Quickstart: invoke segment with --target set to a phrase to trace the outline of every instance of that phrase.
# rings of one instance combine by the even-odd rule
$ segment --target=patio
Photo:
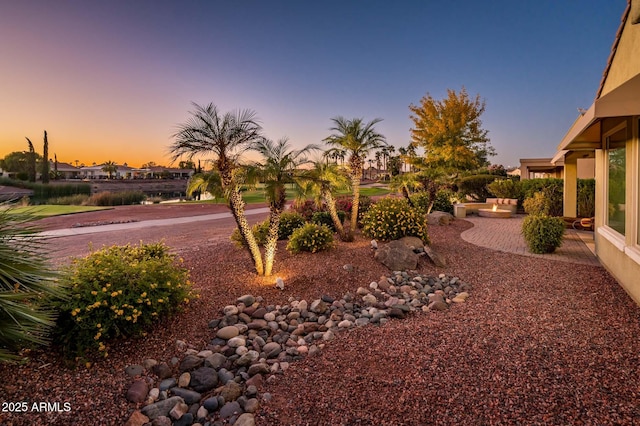
[[[562,246],[553,253],[549,254],[534,254],[530,252],[521,233],[522,223],[525,215],[517,215],[508,219],[501,219],[478,217],[468,217],[464,219],[475,225],[461,234],[462,239],[472,244],[483,247],[505,252],[560,261],[599,266],[599,262],[595,255],[595,244],[593,238],[593,232],[567,229],[564,237]]]

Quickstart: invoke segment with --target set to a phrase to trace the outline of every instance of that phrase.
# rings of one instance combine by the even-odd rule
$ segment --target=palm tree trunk
[[[270,210],[269,223],[269,228],[265,246],[265,268],[264,275],[269,276],[271,275],[276,253],[277,249],[277,244],[279,232],[279,226],[281,211],[272,206]]]
[[[258,275],[264,275],[264,269],[261,252],[251,229],[246,218],[244,208],[244,202],[238,189],[230,190],[229,201],[229,205],[239,230],[245,241],[255,266]]]
[[[329,190],[324,192],[323,196],[336,230],[337,230],[339,237],[342,241],[351,241],[352,239],[346,234],[343,226],[340,220],[337,212],[335,199]]]
[[[351,177],[353,192],[353,201],[350,222],[349,238],[353,238],[354,235],[357,228],[358,215],[359,207],[360,183],[360,170],[355,170]]]

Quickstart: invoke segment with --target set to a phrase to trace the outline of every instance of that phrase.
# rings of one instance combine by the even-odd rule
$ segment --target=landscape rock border
[[[127,393],[127,400],[143,407],[133,412],[126,424],[130,426],[155,425],[213,425],[234,424],[240,426],[255,425],[254,414],[261,405],[271,399],[271,395],[257,393],[265,381],[270,382],[289,368],[290,363],[317,353],[342,330],[370,325],[383,325],[392,318],[401,319],[413,312],[443,311],[453,304],[465,302],[472,287],[458,278],[441,274],[436,278],[414,272],[394,271],[390,277],[383,276],[376,282],[371,282],[368,288],[359,287],[354,295],[348,292],[338,300],[326,295],[311,302],[291,298],[286,305],[262,305],[263,298],[245,294],[238,298],[235,305],[224,306],[221,317],[210,321],[209,326],[216,335],[202,352],[188,347],[182,340],[175,343],[184,353],[183,359],[173,358],[169,363],[146,359],[141,365],[127,366],[127,373],[136,377]]]

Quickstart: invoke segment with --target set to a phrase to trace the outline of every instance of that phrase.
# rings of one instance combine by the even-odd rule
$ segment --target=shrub
[[[549,215],[554,216],[563,216],[563,187],[564,183],[563,179],[551,178],[545,178],[543,179],[528,179],[521,182],[523,195],[523,199],[531,198],[537,192],[543,192],[549,204]]]
[[[428,239],[426,217],[422,211],[418,209],[410,207],[409,203],[404,199],[388,197],[381,200],[374,204],[371,208],[362,218],[363,232],[367,237],[383,241],[395,240],[405,236],[415,236],[420,238],[426,243],[428,243]]]
[[[458,188],[461,195],[475,201],[485,201],[486,199],[491,197],[491,192],[486,187],[496,179],[496,175],[472,175],[462,178],[458,183]]]
[[[453,204],[451,200],[455,198],[455,194],[451,190],[447,189],[441,189],[436,192],[435,200],[432,209],[434,211],[440,211],[449,213],[453,215]]]
[[[337,210],[347,212],[345,213],[350,214],[352,209],[352,196],[344,195],[336,198],[336,208]],[[361,195],[360,200],[359,210],[361,210],[362,206],[362,202],[363,196],[362,197]]]
[[[528,198],[524,201],[523,205],[525,212],[531,215],[549,215],[549,205],[548,201],[545,197],[544,193],[540,191],[535,193],[532,197]]]
[[[517,199],[521,200],[523,196],[522,185],[519,180],[507,179],[497,179],[491,183],[487,186],[488,190],[497,198],[506,198]]]
[[[313,223],[308,223],[303,226],[295,230],[291,236],[287,245],[287,250],[293,253],[297,253],[303,251],[314,253],[320,251],[327,250],[333,246],[333,232],[326,226]]]
[[[443,187],[436,192],[435,200],[432,207],[432,211],[441,211],[453,214],[453,205],[452,200],[455,199],[455,193],[451,190]],[[410,197],[414,207],[425,213],[427,213],[430,203],[430,197],[428,192],[425,191],[413,194]]]
[[[578,179],[577,206],[577,212],[579,217],[584,217],[589,218],[595,216],[595,179]]]
[[[294,212],[285,212],[280,215],[278,238],[280,240],[285,240],[289,238],[294,231],[296,229],[305,224],[305,218],[301,214]],[[268,226],[268,220],[267,222],[267,228]]]
[[[57,205],[86,205],[88,202],[90,197],[85,194],[75,194],[77,195],[72,195],[61,197],[52,198],[47,201],[48,204]]]
[[[553,252],[562,245],[562,240],[565,230],[565,225],[564,220],[558,217],[552,217],[544,215],[529,215],[523,220],[522,231],[523,235],[531,252],[540,254]]]
[[[146,195],[141,191],[123,191],[118,193],[104,192],[98,193],[91,196],[88,201],[88,205],[101,206],[109,206],[126,205],[139,204],[146,199]]]
[[[63,272],[61,280],[69,292],[67,300],[53,300],[59,311],[56,332],[57,340],[68,355],[82,355],[89,350],[96,350],[107,356],[105,342],[118,337],[140,335],[149,325],[178,311],[183,303],[188,303],[193,297],[188,271],[175,263],[175,257],[169,253],[169,248],[162,243],[133,246],[112,246],[93,253],[84,258],[76,259]]]
[[[331,229],[334,233],[336,231],[335,226],[331,217],[330,213],[326,211],[320,211],[315,213],[314,213],[311,219],[311,222],[321,225],[325,225]],[[343,223],[346,217],[346,213],[343,211],[337,211],[338,217],[341,223]]]
[[[312,217],[315,212],[324,210],[324,206],[318,206],[316,202],[312,200],[307,200],[301,201],[296,202],[292,205],[290,210],[299,214],[303,216],[306,221],[310,221]]]

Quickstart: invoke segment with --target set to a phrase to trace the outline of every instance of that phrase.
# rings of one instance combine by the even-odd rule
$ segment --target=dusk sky
[[[464,85],[471,96],[480,95],[486,102],[483,124],[498,155],[490,159],[493,164],[518,165],[520,158],[550,157],[578,114],[577,108],[588,108],[593,101],[624,9],[626,0],[360,1],[24,1],[0,1],[0,158],[10,152],[26,150],[28,136],[41,154],[43,130],[48,132],[51,158],[55,152],[60,162],[100,163],[109,160],[136,166],[149,161],[168,165],[167,150],[177,126],[188,118],[193,103],[215,103],[221,110],[252,109],[258,114],[266,136],[275,140],[287,136],[296,147],[319,142],[330,134],[332,116],[384,119],[376,128],[396,147],[406,147],[410,140],[409,104],[417,104],[426,93],[440,100],[449,88],[459,91]]]

